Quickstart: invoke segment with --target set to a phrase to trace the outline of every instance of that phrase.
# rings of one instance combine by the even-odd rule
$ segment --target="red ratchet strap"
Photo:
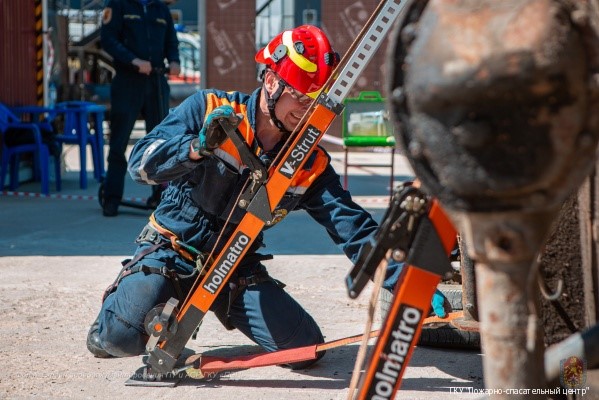
[[[223,371],[228,371],[286,364],[317,359],[317,353],[330,349],[361,341],[364,335],[356,335],[327,342],[317,345],[313,345],[302,347],[244,356],[228,357],[208,356],[200,354],[196,354],[188,357],[185,364],[190,367],[187,371],[188,375],[193,378],[201,378],[208,374],[212,374]],[[445,322],[448,323],[453,319],[463,316],[463,312],[452,312],[445,318],[440,318],[435,316],[424,319],[424,324]],[[380,330],[374,330],[369,333],[369,338],[374,338],[379,336]]]
[[[245,356],[225,357],[205,356],[201,354],[196,354],[189,357],[186,362],[186,365],[192,365],[192,371],[188,370],[188,375],[195,377],[202,377],[206,374],[218,372],[285,364],[313,360],[317,358],[317,353],[322,351],[352,343],[362,340],[363,335],[357,335],[319,344],[276,351]],[[376,330],[369,333],[370,338],[377,337],[380,331]]]

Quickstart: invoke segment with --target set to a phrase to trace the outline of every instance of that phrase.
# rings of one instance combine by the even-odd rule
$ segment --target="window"
[[[300,1],[292,0],[256,0],[256,18],[255,22],[256,30],[256,49],[264,48],[274,36],[283,31],[304,24],[320,25],[319,15],[320,13],[320,0],[304,0]],[[258,77],[260,75],[264,66],[259,64],[258,69]]]
[[[256,48],[258,49],[263,47],[277,34],[286,29],[293,28],[295,24],[294,5],[294,0],[256,0]]]

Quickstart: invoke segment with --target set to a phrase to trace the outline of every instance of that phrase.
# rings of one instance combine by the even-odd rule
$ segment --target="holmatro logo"
[[[219,289],[223,282],[225,282],[228,274],[250,242],[250,238],[245,234],[239,231],[235,236],[230,246],[217,265],[206,279],[203,288],[212,294],[215,294]]]
[[[406,365],[405,359],[408,354],[410,349],[414,344],[416,331],[422,315],[422,310],[401,303],[399,311],[393,322],[393,330],[390,337],[385,344],[378,360],[372,383],[370,385],[366,398],[374,400],[387,400],[392,399],[399,381]]]

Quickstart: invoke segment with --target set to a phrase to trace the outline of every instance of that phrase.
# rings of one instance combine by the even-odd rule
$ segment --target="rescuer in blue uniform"
[[[198,275],[197,261],[207,261],[209,253],[219,254],[243,217],[244,211],[235,205],[250,172],[239,149],[219,127],[219,119],[243,117],[238,128],[247,146],[265,165],[270,165],[334,69],[339,59],[323,32],[315,26],[304,25],[276,36],[256,57],[257,62],[266,64],[263,85],[250,94],[212,90],[203,90],[191,96],[170,112],[163,122],[136,144],[130,157],[129,172],[136,181],[151,184],[170,182],[159,205],[137,239],[139,246],[132,260],[126,262],[120,275],[106,293],[100,314],[89,330],[87,348],[97,357],[137,355],[143,353],[148,339],[144,327],[144,320],[149,311],[173,297],[183,301]],[[262,261],[273,257],[256,252],[264,245],[262,232],[251,246],[248,236],[238,233],[227,247],[225,260],[203,281],[204,288],[213,294],[220,290],[211,309],[227,329],[237,329],[268,351],[312,345],[324,342],[321,330],[311,315],[285,291],[281,283],[270,277]],[[354,202],[331,165],[329,156],[323,148],[317,146],[309,156],[299,148],[295,158],[308,157],[272,214],[268,227],[279,223],[291,211],[303,209],[322,227],[350,260],[355,261],[378,227],[369,213]],[[389,290],[396,284],[401,264],[390,265],[384,286]],[[434,312],[444,316],[443,296],[438,293],[433,300]],[[247,250],[237,268],[227,277],[227,269]],[[311,360],[291,365],[295,368],[305,367],[315,361]],[[291,159],[286,167],[292,169],[294,163]],[[315,141],[308,135],[304,140]]]
[[[111,85],[111,124],[107,172],[104,181],[103,212],[104,216],[117,216],[120,202],[123,196],[125,175],[127,170],[126,148],[136,120],[142,113],[145,120],[146,131],[150,132],[165,116],[168,110],[169,88],[165,75],[165,58],[168,62],[170,74],[178,75],[180,71],[177,36],[169,9],[164,3],[158,0],[108,0],[103,12],[103,21],[101,29],[101,42],[103,49],[111,55],[116,72]],[[157,203],[160,193],[159,186],[154,186],[149,201]]]

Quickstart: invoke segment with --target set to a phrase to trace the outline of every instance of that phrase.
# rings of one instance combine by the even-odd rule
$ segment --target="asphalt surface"
[[[5,324],[0,333],[3,344],[0,348],[0,398],[90,398],[233,399],[347,399],[358,343],[331,350],[314,368],[297,371],[275,366],[222,373],[204,380],[185,379],[173,388],[145,388],[125,386],[125,380],[142,365],[141,357],[103,360],[93,358],[85,348],[86,333],[99,308],[102,291],[117,275],[121,260],[131,255],[135,238],[150,214],[146,211],[122,207],[117,218],[104,218],[96,198],[98,186],[89,172],[89,189],[79,190],[76,151],[67,149],[62,191],[47,198],[34,195],[40,189],[37,183],[22,184],[15,193],[1,193],[0,203],[0,309]],[[266,233],[267,251],[276,256],[268,265],[272,275],[286,283],[288,291],[317,319],[328,341],[363,332],[371,286],[355,301],[346,296],[344,277],[352,266],[322,229],[303,212],[290,214],[285,221]],[[469,399],[482,397],[474,392],[483,388],[482,355],[475,351],[460,351],[445,349],[417,348],[404,376],[402,388],[395,397],[401,399]],[[209,313],[202,326],[198,339],[188,344],[188,351],[214,355],[243,355],[257,352],[258,348],[240,333],[227,331]],[[349,187],[359,201],[378,219],[382,218],[388,194],[388,168],[352,168],[350,172]],[[150,190],[127,180],[126,196],[135,199],[146,197]],[[411,176],[411,172],[402,156],[397,156],[396,178]],[[385,162],[389,154],[355,154],[370,162]],[[341,173],[341,152],[332,155],[337,169]],[[375,325],[381,322],[377,314]]]

